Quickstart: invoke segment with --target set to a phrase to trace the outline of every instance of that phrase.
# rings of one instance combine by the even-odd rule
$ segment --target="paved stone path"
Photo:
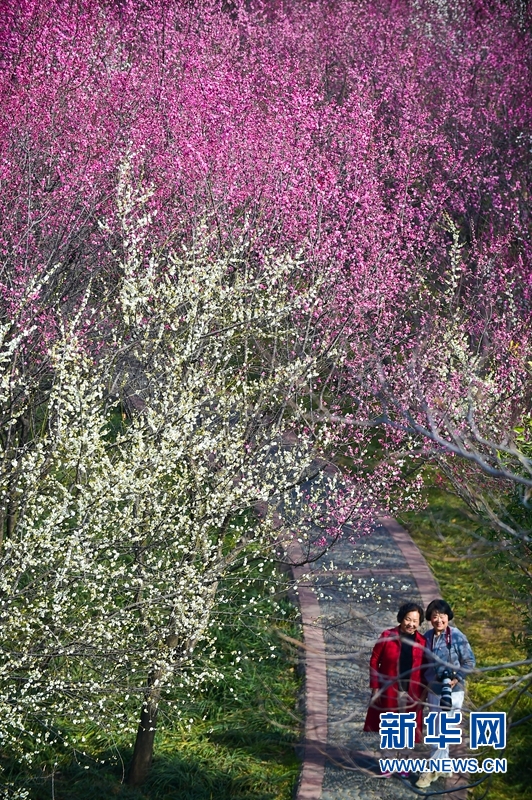
[[[395,626],[397,609],[404,601],[417,601],[424,607],[435,597],[440,596],[439,590],[422,555],[406,531],[389,517],[376,518],[371,535],[356,540],[348,534],[313,564],[294,568],[295,576],[300,582],[298,591],[305,639],[306,705],[305,750],[297,800],[405,800],[424,795],[405,778],[380,778],[377,759],[380,755],[378,735],[362,732],[369,697],[368,668],[372,647],[382,630]],[[440,780],[431,785],[431,790],[457,799],[465,796],[464,791],[447,794],[452,787]],[[302,561],[299,546],[295,543],[290,554],[293,562]]]

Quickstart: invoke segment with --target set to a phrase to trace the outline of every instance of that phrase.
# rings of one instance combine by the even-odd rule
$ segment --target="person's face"
[[[419,627],[420,623],[420,619],[419,612],[415,611],[411,611],[403,619],[400,624],[400,631],[404,633],[411,634],[415,633]]]
[[[449,621],[448,615],[442,612],[436,610],[432,612],[430,621],[436,634],[440,634],[447,628]]]

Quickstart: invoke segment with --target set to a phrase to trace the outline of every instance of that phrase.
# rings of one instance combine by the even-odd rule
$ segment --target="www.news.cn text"
[[[424,759],[396,759],[379,759],[380,768],[382,773],[413,773],[437,772],[451,775],[455,773],[469,773],[473,774],[480,773],[490,774],[507,772],[507,758],[485,758],[482,762],[475,758]]]

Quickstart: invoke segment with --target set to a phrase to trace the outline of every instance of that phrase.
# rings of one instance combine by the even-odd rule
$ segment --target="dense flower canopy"
[[[241,234],[249,238],[258,260],[266,247],[280,245],[305,252],[310,277],[325,271],[336,297],[336,311],[324,320],[324,336],[338,325],[353,342],[351,371],[364,372],[368,338],[383,358],[409,358],[422,339],[438,343],[451,315],[453,348],[466,347],[492,360],[505,393],[517,391],[528,346],[528,310],[531,300],[529,183],[530,179],[530,45],[526,21],[506,5],[458,0],[448,5],[406,2],[264,3],[251,10],[235,3],[230,13],[210,1],[199,4],[131,3],[109,4],[84,0],[73,7],[35,2],[12,3],[0,30],[3,47],[0,184],[3,221],[0,243],[3,271],[0,287],[4,313],[26,325],[38,320],[40,334],[50,340],[56,334],[58,309],[68,312],[84,295],[89,279],[95,299],[113,287],[117,277],[114,255],[120,228],[113,200],[119,167],[127,153],[138,181],[150,188],[150,247],[189,241],[199,220],[210,214],[222,246]],[[447,382],[463,393],[463,375],[452,374]],[[455,232],[457,237],[453,264],[448,254]],[[39,289],[31,288],[38,275],[43,279]]]

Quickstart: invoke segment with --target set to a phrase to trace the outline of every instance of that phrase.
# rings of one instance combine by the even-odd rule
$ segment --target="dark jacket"
[[[426,647],[426,663],[424,669],[423,679],[433,693],[441,694],[441,682],[437,676],[438,671],[446,664],[450,665],[458,679],[458,683],[454,686],[453,691],[463,691],[467,671],[475,667],[475,658],[466,636],[458,628],[449,626],[446,630],[450,631],[450,637],[446,636],[445,632],[435,638],[433,629],[426,632],[424,636]]]

